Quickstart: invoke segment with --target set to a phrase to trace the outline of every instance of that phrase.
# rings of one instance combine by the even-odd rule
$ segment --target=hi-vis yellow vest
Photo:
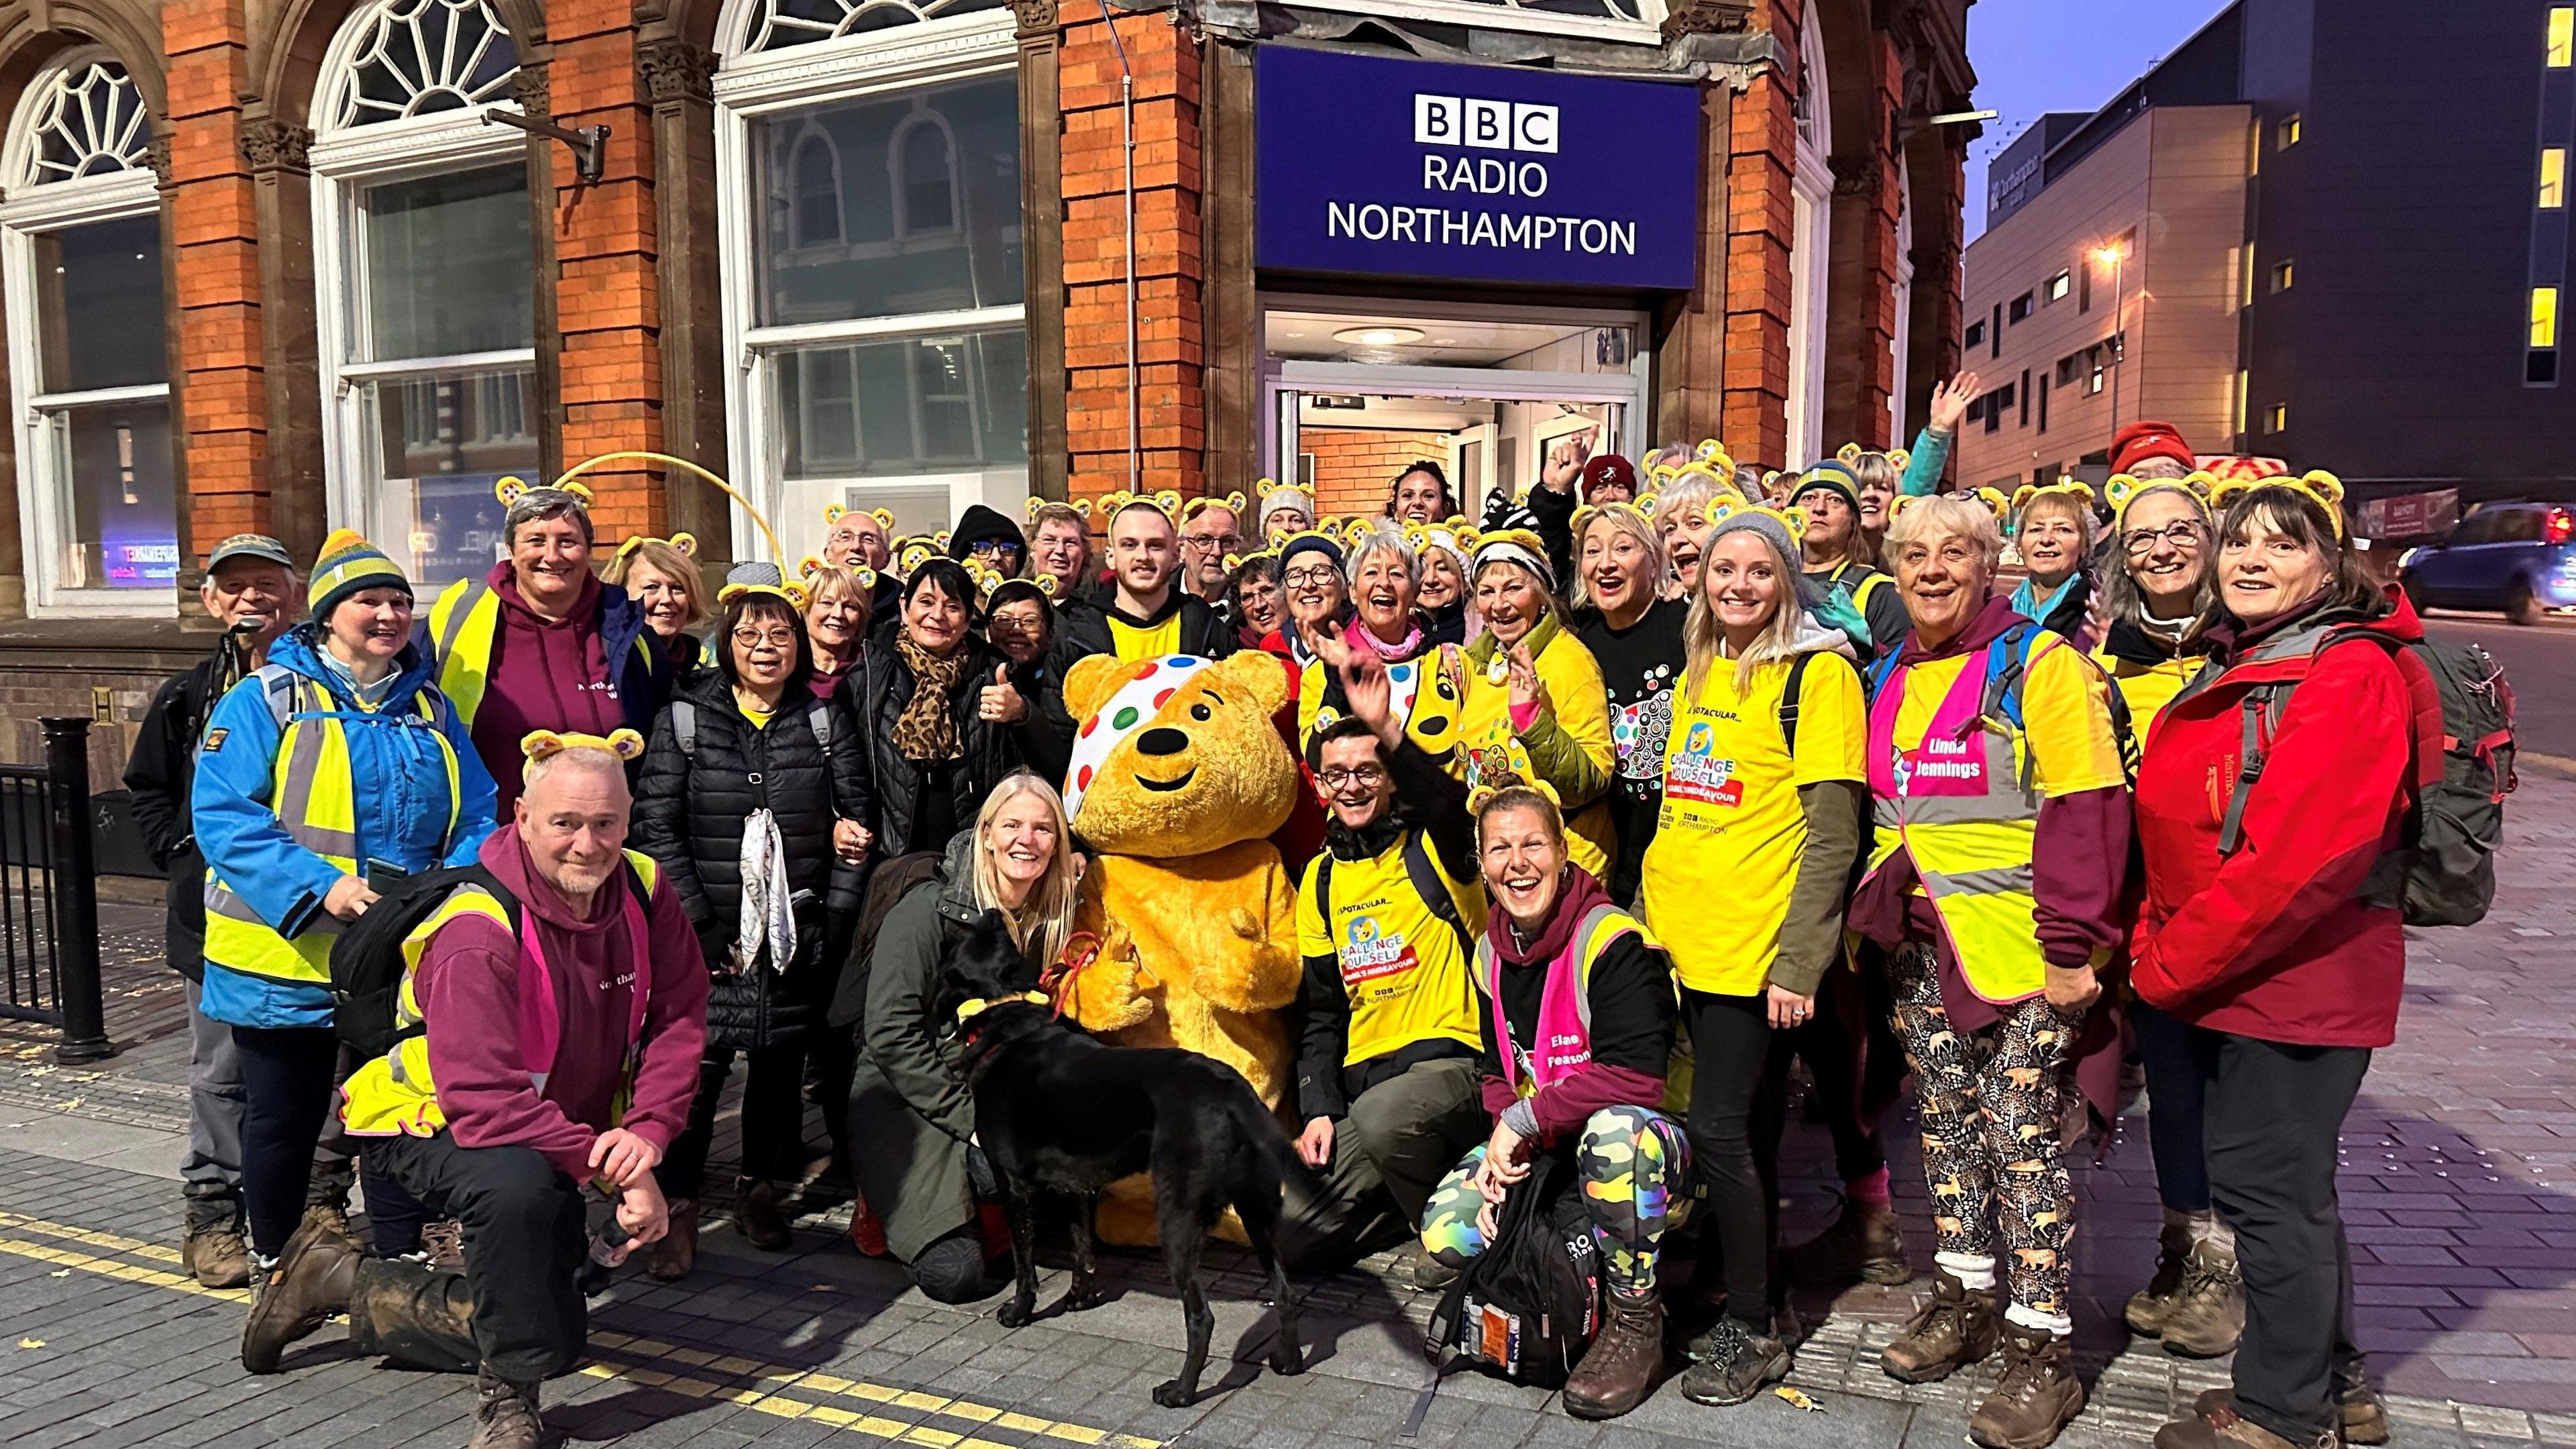
[[[442,904],[419,923],[402,943],[404,969],[396,999],[394,1025],[401,1037],[391,1051],[362,1065],[344,1085],[341,1114],[345,1130],[354,1135],[429,1137],[448,1125],[437,1097],[429,1059],[426,1016],[416,990],[418,967],[438,929],[464,916],[482,917],[520,940],[520,1015],[523,1054],[534,1090],[543,1092],[559,1038],[560,1022],[550,970],[535,943],[533,920],[515,929],[502,902],[479,884],[459,885]],[[625,1071],[613,1115],[622,1119],[649,1001],[650,969],[641,959],[650,939],[643,907],[656,885],[657,867],[650,857],[630,850],[624,853],[636,879],[619,882],[632,948],[640,958],[631,992]]]
[[[363,875],[355,829],[356,804],[347,733],[350,718],[319,683],[280,665],[268,665],[254,675],[282,731],[272,770],[270,802],[281,826],[296,843],[350,876]],[[320,912],[308,928],[290,939],[259,916],[209,865],[204,892],[206,960],[227,969],[294,984],[328,987],[330,951],[342,923]],[[461,804],[458,758],[443,732],[431,728],[447,778],[448,836],[452,841]],[[411,706],[422,720],[436,721],[433,696],[426,690],[414,694]]]
[[[432,604],[429,633],[437,648],[438,685],[465,726],[470,729],[488,685],[499,621],[500,600],[489,582],[469,577],[452,583]]]

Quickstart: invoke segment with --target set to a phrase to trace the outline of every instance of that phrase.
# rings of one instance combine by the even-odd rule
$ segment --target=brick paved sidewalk
[[[804,1233],[794,1256],[755,1255],[716,1228],[699,1279],[665,1288],[629,1274],[601,1312],[597,1365],[552,1387],[550,1418],[576,1440],[638,1445],[837,1442],[839,1431],[929,1445],[1106,1442],[1100,1434],[1266,1449],[1394,1441],[1421,1377],[1416,1324],[1427,1307],[1379,1265],[1302,1288],[1315,1368],[1296,1383],[1255,1372],[1270,1331],[1238,1262],[1219,1289],[1220,1345],[1234,1345],[1227,1388],[1186,1413],[1154,1409],[1145,1394],[1177,1361],[1180,1320],[1155,1262],[1119,1259],[1123,1298],[1105,1309],[1004,1334],[984,1315],[930,1305],[822,1230]],[[2397,1412],[2400,1445],[2576,1444],[2576,1187],[2576,997],[2576,784],[2530,777],[2516,798],[2497,911],[2479,928],[2416,933],[2399,1043],[2379,1056],[2347,1127],[2343,1190],[2367,1348]],[[0,1350],[19,1371],[0,1379],[0,1444],[460,1443],[471,1394],[453,1381],[356,1364],[327,1329],[280,1379],[246,1380],[230,1356],[240,1308],[175,1284],[175,1163],[186,1073],[175,980],[144,959],[158,913],[108,906],[111,1029],[129,1050],[97,1072],[51,1067],[41,1034],[0,1023],[0,1150],[0,1227]],[[1575,1424],[1543,1396],[1463,1374],[1443,1385],[1419,1443],[1951,1444],[1987,1378],[1911,1390],[1877,1373],[1876,1352],[1912,1300],[1907,1290],[1858,1289],[1825,1306],[1794,1378],[1824,1405],[1810,1416],[1769,1398],[1735,1411],[1700,1410],[1666,1387],[1646,1408],[1610,1427]],[[2131,1344],[2117,1326],[2119,1304],[2151,1267],[2156,1209],[2141,1120],[2132,1117],[2104,1165],[2079,1167],[2078,1339],[2095,1404],[2064,1444],[2134,1444],[2200,1387],[2224,1381],[2225,1363],[2188,1364]],[[1793,1238],[1830,1211],[1823,1132],[1793,1124],[1783,1175]],[[1923,1188],[1905,1123],[1890,1132],[1900,1208],[1922,1224]]]

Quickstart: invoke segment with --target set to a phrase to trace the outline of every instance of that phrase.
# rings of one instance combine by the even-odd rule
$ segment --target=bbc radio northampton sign
[[[1257,55],[1257,173],[1254,192],[1260,266],[1281,270],[1629,289],[1689,289],[1695,281],[1702,129],[1698,88],[1688,84],[1610,80],[1494,66],[1452,65],[1271,45]]]

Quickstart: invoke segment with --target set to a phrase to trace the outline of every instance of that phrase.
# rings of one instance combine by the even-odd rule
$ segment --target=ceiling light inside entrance
[[[1338,331],[1333,334],[1334,340],[1351,345],[1381,347],[1408,344],[1422,341],[1426,335],[1421,329],[1399,326],[1376,325],[1351,328]]]

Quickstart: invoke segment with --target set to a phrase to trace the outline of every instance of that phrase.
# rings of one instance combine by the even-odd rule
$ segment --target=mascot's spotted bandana
[[[1196,674],[1214,661],[1193,656],[1177,655],[1139,662],[1130,676],[1079,728],[1070,757],[1064,799],[1066,818],[1076,819],[1084,795],[1104,761],[1134,732],[1151,722],[1164,703]]]

